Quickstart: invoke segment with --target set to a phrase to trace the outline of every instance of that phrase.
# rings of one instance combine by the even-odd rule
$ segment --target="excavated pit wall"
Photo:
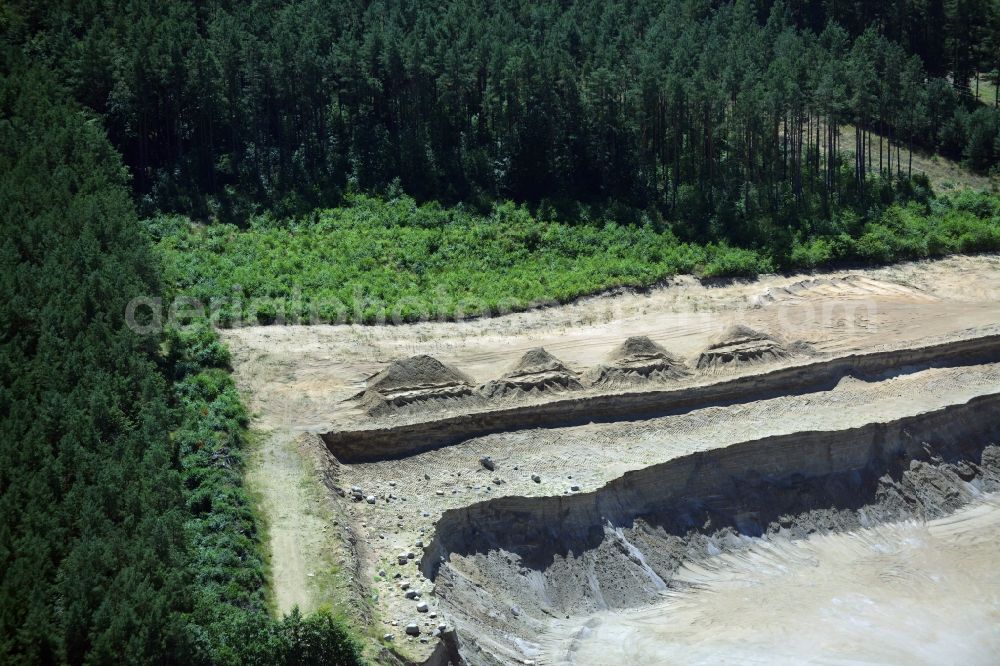
[[[421,422],[370,428],[332,431],[321,435],[330,452],[344,463],[372,462],[404,457],[492,433],[541,427],[562,427],[588,423],[651,418],[703,407],[766,399],[792,393],[829,390],[846,375],[877,375],[910,367],[920,368],[988,362],[1000,359],[1000,335],[991,335],[920,347],[858,354],[793,366],[708,384],[670,389],[583,396],[533,404],[469,413]]]
[[[846,430],[808,432],[764,438],[687,456],[626,474],[594,492],[568,496],[499,498],[444,512],[420,564],[425,576],[435,581],[435,593],[457,629],[456,639],[466,662],[492,664],[533,657],[533,639],[544,629],[548,618],[584,615],[610,608],[625,608],[655,601],[683,562],[747,547],[752,537],[776,533],[795,538],[822,531],[842,531],[910,517],[928,518],[954,511],[983,491],[1000,489],[1000,415],[1000,394],[990,394],[936,411]]]

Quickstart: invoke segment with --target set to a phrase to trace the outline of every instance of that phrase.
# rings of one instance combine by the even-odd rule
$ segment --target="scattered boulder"
[[[426,602],[422,601],[417,604],[417,611],[423,613],[428,612],[429,608],[428,604]]]
[[[405,634],[412,636],[419,636],[420,632],[419,624],[413,623],[409,623],[405,628]]]
[[[490,471],[494,471],[496,466],[494,462],[490,456],[485,456],[480,459],[480,464],[486,469]]]
[[[532,474],[530,479],[536,483],[541,483],[541,479],[540,475],[536,474]]]

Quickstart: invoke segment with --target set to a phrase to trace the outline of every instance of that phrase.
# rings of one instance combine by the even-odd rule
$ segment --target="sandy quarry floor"
[[[683,569],[680,578],[697,588],[672,595],[659,604],[632,612],[607,613],[590,617],[586,622],[556,622],[544,640],[540,664],[846,664],[869,663],[944,664],[993,664],[1000,649],[1000,570],[996,567],[1000,530],[1000,499],[995,498],[926,524],[902,523],[852,533],[811,537],[803,541],[764,541],[740,555],[724,555]]]
[[[931,369],[871,383],[852,379],[843,380],[834,390],[696,410],[683,414],[627,423],[605,423],[563,428],[509,432],[486,436],[398,460],[344,466],[342,480],[343,487],[358,486],[379,498],[377,504],[348,503],[345,510],[352,517],[369,573],[385,571],[386,577],[373,577],[386,629],[426,619],[414,612],[414,602],[405,598],[394,577],[397,572],[423,592],[430,588],[413,563],[398,567],[396,559],[400,552],[421,551],[415,544],[428,542],[435,523],[443,511],[499,496],[531,497],[570,493],[574,485],[581,492],[594,491],[626,472],[667,461],[694,452],[717,448],[751,439],[810,430],[847,429],[876,420],[885,421],[945,407],[985,393],[1000,391],[1000,363],[954,368]],[[496,462],[496,471],[486,471],[478,461],[487,454]],[[533,473],[541,476],[541,484],[532,480]],[[427,599],[433,611],[435,602]]]
[[[373,421],[347,400],[364,387],[364,380],[398,357],[428,353],[483,382],[501,375],[527,350],[541,345],[577,372],[596,365],[627,336],[644,335],[690,361],[727,326],[742,323],[789,341],[805,341],[823,356],[970,337],[1000,330],[1000,256],[978,256],[905,264],[877,270],[765,277],[760,280],[709,285],[685,277],[645,293],[617,293],[585,299],[569,305],[462,323],[429,323],[392,327],[319,326],[311,327],[254,327],[221,332],[233,353],[235,376],[248,401],[262,443],[251,461],[250,478],[270,527],[272,583],[276,605],[284,612],[296,604],[307,609],[334,602],[344,592],[365,597],[353,600],[376,634],[391,633],[397,650],[415,659],[425,658],[435,644],[428,631],[448,618],[416,613],[393,576],[397,571],[423,592],[434,613],[435,599],[414,564],[397,565],[398,553],[419,550],[443,510],[502,495],[546,495],[593,490],[625,472],[691,452],[767,435],[846,427],[923,412],[1000,390],[1000,363],[929,369],[868,381],[847,377],[833,390],[696,410],[683,414],[642,421],[499,433],[400,460],[341,466],[336,472],[341,488],[357,485],[378,498],[376,504],[346,502],[331,493],[317,495],[318,466],[308,448],[322,446],[312,433],[365,426]],[[414,620],[422,624],[424,643],[403,637],[402,626]],[[347,586],[331,583],[333,570],[358,572]],[[498,463],[495,472],[483,470],[478,458],[488,454]],[[625,621],[607,624],[609,632],[631,632]],[[662,645],[679,639],[669,634]]]

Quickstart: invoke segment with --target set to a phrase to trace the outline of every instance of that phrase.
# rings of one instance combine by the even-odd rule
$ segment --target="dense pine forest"
[[[330,614],[271,620],[267,612],[258,529],[240,477],[239,462],[246,415],[226,370],[228,355],[207,329],[143,337],[124,324],[131,298],[165,294],[159,263],[137,220],[126,171],[95,116],[64,97],[51,74],[7,50],[0,86],[0,209],[2,213],[2,341],[0,359],[0,661],[6,664],[67,663],[351,663],[358,650]]]
[[[262,529],[241,474],[248,416],[228,372],[228,353],[207,325],[140,336],[125,324],[130,300],[186,294],[205,300],[238,287],[251,297],[303,297],[294,318],[358,321],[481,312],[548,299],[562,301],[616,285],[646,285],[681,271],[711,277],[1000,249],[1000,204],[995,193],[969,191],[941,198],[913,167],[913,155],[937,153],[987,177],[1000,172],[1000,4],[995,0],[801,1],[589,0],[413,2],[52,0],[9,0],[0,6],[0,284],[0,663],[358,663],[363,652],[344,620],[332,611],[274,619],[269,611]],[[216,323],[273,322],[278,312],[229,311]],[[316,309],[334,301],[354,315]],[[404,312],[391,307],[403,298],[415,306]],[[373,304],[358,308],[358,289]]]
[[[170,210],[240,222],[252,211],[292,214],[336,203],[347,190],[382,191],[395,183],[419,201],[468,202],[483,208],[498,198],[562,206],[570,216],[577,201],[658,212],[693,238],[758,233],[741,227],[753,218],[797,219],[805,212],[820,214],[867,197],[862,175],[870,168],[888,176],[909,175],[910,149],[934,150],[985,173],[996,161],[1000,109],[977,103],[969,83],[978,71],[996,77],[1000,47],[1000,11],[993,0],[903,0],[895,2],[713,2],[709,0],[489,2],[327,2],[320,0],[232,2],[14,2],[6,4],[5,31],[34,60],[53,70],[78,102],[100,114],[130,170],[143,211]],[[844,177],[835,160],[840,126],[855,131],[855,177]]]

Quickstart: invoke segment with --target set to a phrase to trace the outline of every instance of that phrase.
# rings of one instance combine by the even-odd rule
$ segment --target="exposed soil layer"
[[[367,570],[388,630],[394,620],[400,627],[414,620],[423,626],[425,619],[394,581],[397,574],[423,592],[430,609],[450,624],[453,618],[448,608],[439,606],[434,584],[425,579],[416,565],[443,512],[494,497],[546,497],[595,491],[626,473],[699,452],[705,452],[759,438],[815,430],[858,428],[874,420],[891,420],[945,408],[1000,389],[1000,362],[977,365],[906,370],[879,378],[846,376],[826,391],[776,396],[770,399],[715,406],[649,419],[501,432],[398,459],[341,466],[336,485],[345,490],[358,486],[376,497],[376,505],[350,501],[345,509],[357,527],[358,542],[371,554]],[[400,566],[397,554],[412,551],[417,557]],[[495,469],[485,469],[481,460],[488,455]],[[493,577],[480,577],[488,590]],[[507,642],[514,644],[523,637],[513,634]]]
[[[471,386],[461,385],[433,387],[384,394],[377,391],[366,391],[360,398],[359,403],[369,416],[382,417],[405,413],[422,413],[428,409],[441,409],[445,407],[464,409],[474,408],[483,404],[479,394]]]
[[[893,291],[899,297],[916,302],[935,303],[940,299],[929,293],[905,284],[893,285],[874,280],[864,275],[848,275],[843,277],[812,277],[796,281],[791,284],[769,287],[754,300],[760,306],[786,302],[800,302],[815,298],[865,298]]]
[[[1000,569],[996,568],[997,545],[1000,541],[1000,496],[993,494],[943,518],[897,522],[848,532],[814,535],[806,539],[760,538],[749,549],[685,564],[676,574],[666,595],[655,604],[625,611],[605,611],[590,616],[552,622],[540,641],[542,650],[537,661],[548,665],[669,664],[676,666],[714,664],[759,664],[797,666],[804,664],[958,664],[987,666],[995,663],[1000,647],[995,590],[1000,589]]]
[[[364,391],[367,379],[385,367],[386,360],[426,354],[459,368],[480,385],[500,376],[528,350],[542,346],[572,368],[593,368],[628,336],[645,335],[694,365],[698,356],[722,330],[737,323],[789,340],[804,340],[821,354],[841,355],[928,344],[971,335],[1000,323],[1000,255],[983,255],[899,264],[879,269],[861,269],[812,274],[762,276],[756,280],[710,283],[682,276],[652,290],[622,290],[561,306],[460,323],[432,322],[398,326],[261,326],[220,330],[232,352],[235,376],[246,396],[258,427],[326,431],[361,427],[373,418],[348,398]],[[865,284],[865,291],[817,288],[802,290],[796,298],[761,304],[759,296],[801,281],[851,279]],[[419,411],[392,414],[393,424],[422,419]],[[752,373],[770,366],[748,366],[732,371]]]
[[[691,387],[593,395],[449,416],[427,421],[353,430],[332,431],[322,434],[323,439],[334,455],[343,462],[351,463],[388,459],[412,454],[495,432],[542,427],[557,427],[589,422],[646,418],[709,406],[763,399],[789,393],[821,390],[834,386],[845,377],[861,375],[873,376],[907,367],[928,367],[990,361],[1000,358],[1000,334],[921,347],[853,355],[781,368],[767,372]]]
[[[749,547],[754,537],[776,535],[800,537],[819,532],[844,531],[907,518],[934,518],[955,510],[982,493],[1000,489],[1000,424],[994,417],[1000,407],[1000,394],[993,394],[929,413],[842,431],[814,431],[757,440],[692,455],[631,472],[593,492],[567,496],[524,498],[504,497],[445,512],[437,524],[434,538],[421,563],[424,574],[435,581],[435,594],[458,628],[457,636],[467,660],[476,663],[498,663],[535,656],[533,641],[551,618],[573,616],[652,603],[668,588],[682,563]]]
[[[970,450],[953,458],[938,437],[962,436],[975,415],[961,410],[944,414],[949,425],[891,425],[943,411],[1000,392],[1000,256],[976,256],[823,274],[766,276],[754,281],[701,282],[685,276],[650,290],[627,290],[491,319],[392,326],[326,326],[256,327],[221,331],[232,351],[235,376],[253,413],[253,427],[267,431],[250,473],[268,476],[283,450],[316,459],[324,495],[316,506],[288,505],[287,486],[306,487],[305,479],[283,478],[258,485],[269,522],[275,599],[348,608],[368,637],[385,663],[429,663],[534,660],[538,663],[649,663],[663,656],[646,629],[666,637],[673,654],[717,664],[700,631],[727,630],[726,618],[747,617],[745,632],[731,646],[767,645],[756,621],[726,593],[702,597],[697,587],[707,579],[689,574],[747,558],[761,545],[798,544],[855,534],[839,530],[948,509],[989,488],[996,457],[988,435],[966,437]],[[597,382],[594,369],[577,377],[583,389],[510,392],[492,399],[475,387],[517,372],[520,358],[541,346],[572,372],[601,366],[623,370],[658,363],[662,350],[688,368],[685,376]],[[699,355],[738,323],[785,347],[788,357],[698,369]],[[389,372],[373,417],[359,399],[389,360],[431,355],[465,378]],[[422,575],[425,551],[438,548],[444,515],[460,540],[485,543],[483,550],[445,548],[433,582]],[[727,462],[706,489],[698,486],[701,470],[682,483],[671,463],[703,460],[711,473],[718,453]],[[796,461],[797,443],[765,454],[726,458],[747,444],[782,440],[820,447],[815,455]],[[580,500],[616,519],[569,534],[550,528],[550,514],[566,525],[582,526]],[[970,595],[970,608],[996,598],[1000,589],[985,578],[941,592]],[[684,615],[662,603],[680,593],[715,603],[714,615]],[[908,443],[897,466],[886,453],[893,437],[929,442],[931,453],[907,463]],[[799,591],[799,605],[831,613],[829,587]],[[346,595],[327,583],[321,559],[353,581]],[[855,605],[876,641],[891,623]],[[970,635],[962,663],[993,654]],[[846,473],[832,463],[852,457],[880,461]],[[843,505],[836,488],[860,489],[861,506]],[[465,525],[453,517],[485,503],[492,508]],[[850,656],[856,661],[885,661],[886,648]],[[804,636],[782,654],[801,657],[812,645]],[[815,433],[839,433],[835,445],[815,445]],[[628,492],[647,473],[657,476],[635,497]],[[866,445],[850,434],[877,428]],[[975,615],[959,614],[955,621],[980,627]],[[881,575],[864,560],[860,576]],[[885,607],[907,608],[901,593]],[[642,504],[656,496],[673,509]],[[488,518],[494,508],[506,536]],[[800,352],[796,340],[807,342],[813,353]],[[286,466],[301,474],[312,465]],[[414,623],[419,635],[402,631]]]
[[[390,414],[397,410],[424,403],[442,401],[459,402],[474,398],[473,382],[467,375],[429,355],[418,355],[392,361],[388,366],[368,379],[366,390],[359,396],[361,405],[369,415],[376,416]]]

